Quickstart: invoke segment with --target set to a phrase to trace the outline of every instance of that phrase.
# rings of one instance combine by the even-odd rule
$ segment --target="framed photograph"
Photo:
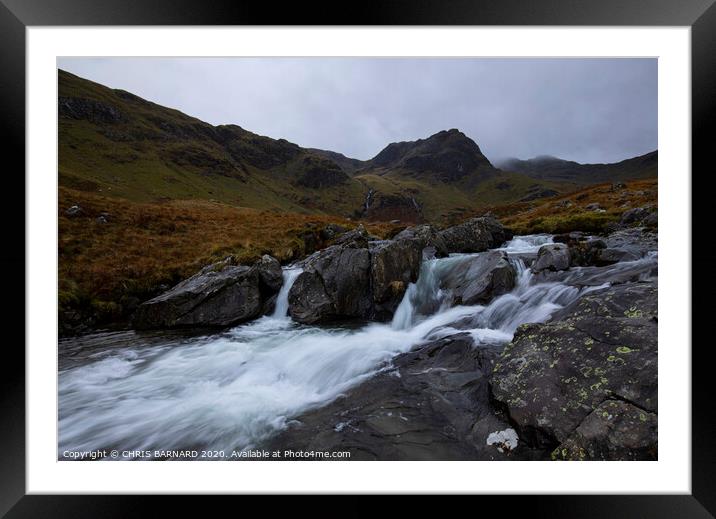
[[[706,161],[713,109],[716,9],[708,2],[595,3],[575,2],[393,2],[334,13],[318,3],[274,13],[268,6],[161,1],[147,8],[106,0],[87,10],[81,2],[4,2],[0,9],[3,47],[3,133],[13,165],[6,213],[14,243],[4,251],[10,278],[26,302],[9,305],[8,327],[17,331],[3,384],[3,487],[0,509],[8,517],[125,515],[148,499],[140,494],[529,494],[518,501],[538,516],[713,517],[714,433],[708,347],[694,347],[692,323],[705,322],[712,303],[692,299],[692,272],[706,280],[708,253],[692,255],[692,237],[707,236],[705,204],[692,202],[692,172]]]

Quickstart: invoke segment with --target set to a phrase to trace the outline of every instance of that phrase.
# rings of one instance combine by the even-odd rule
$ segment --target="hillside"
[[[326,214],[377,221],[398,219],[404,222],[438,221],[491,204],[549,195],[571,186],[558,182],[535,180],[519,173],[503,172],[493,167],[473,141],[457,130],[443,131],[419,141],[391,143],[370,161],[360,161],[332,151],[303,148],[285,140],[260,136],[235,125],[213,126],[175,110],[152,103],[126,91],[111,89],[60,70],[58,74],[59,158],[59,185],[67,188],[145,203],[153,203],[170,200],[213,200],[235,206],[310,214]]]
[[[539,156],[528,160],[508,159],[497,164],[501,169],[524,174],[534,179],[562,182],[571,182],[582,185],[640,179],[656,178],[658,173],[658,152],[654,151],[647,154],[615,163],[605,164],[583,164],[550,156]]]
[[[61,186],[142,202],[153,202],[172,199],[212,199],[239,206],[290,211],[351,215],[364,199],[362,184],[350,178],[336,164],[285,140],[260,136],[233,125],[213,126],[174,110],[151,103],[125,91],[111,89],[59,70],[59,181]]]

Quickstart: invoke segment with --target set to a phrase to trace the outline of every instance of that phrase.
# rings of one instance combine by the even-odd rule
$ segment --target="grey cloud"
[[[58,67],[111,87],[125,89],[159,104],[166,105],[213,124],[236,124],[262,135],[289,140],[303,146],[334,150],[359,159],[371,158],[389,142],[419,139],[443,129],[458,128],[476,141],[490,160],[508,157],[529,158],[543,153],[581,162],[613,162],[657,149],[657,59],[571,59],[395,58],[59,58]]]

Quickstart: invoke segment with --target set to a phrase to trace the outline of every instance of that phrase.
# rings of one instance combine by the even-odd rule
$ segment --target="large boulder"
[[[367,240],[358,238],[344,241],[342,244],[329,247],[312,255],[303,264],[304,271],[299,275],[291,288],[288,296],[290,316],[300,323],[313,323],[351,317],[369,317],[372,307],[371,281],[370,272],[371,262],[370,253],[367,248],[358,245],[367,244]]]
[[[487,303],[495,297],[508,292],[514,287],[516,275],[514,268],[510,265],[504,252],[500,251],[488,251],[466,259],[455,265],[443,279],[440,288],[449,294],[452,304],[470,305]]]
[[[409,284],[417,280],[421,265],[423,248],[420,242],[416,240],[397,239],[371,243],[370,252],[370,266],[373,300],[373,316],[379,319],[390,318],[402,299]]]
[[[482,252],[491,248],[499,247],[503,243],[512,238],[511,232],[505,228],[493,217],[486,216],[482,217],[473,218],[461,224],[445,229],[438,234],[443,241],[449,253],[453,253],[462,252],[467,253]]]
[[[256,317],[260,314],[262,306],[259,285],[259,273],[257,267],[227,265],[223,262],[205,268],[195,275],[181,282],[166,292],[140,305],[133,316],[133,326],[138,329],[214,326],[227,326],[239,323]]]
[[[544,270],[557,271],[565,270],[570,267],[571,259],[569,247],[565,244],[561,243],[554,243],[541,246],[538,252],[537,257],[530,269],[534,272],[539,272]]]
[[[565,448],[583,448],[587,459],[601,459],[604,450],[597,445],[606,441],[610,434],[633,434],[641,437],[619,440],[620,447],[611,453],[619,459],[635,459],[656,453],[656,427],[636,432],[629,423],[632,409],[622,410],[628,414],[610,421],[612,430],[598,432],[599,425],[586,420],[593,412],[612,400],[628,402],[645,413],[645,420],[650,421],[649,413],[657,414],[657,287],[655,282],[620,285],[587,294],[555,315],[550,323],[521,325],[497,361],[490,380],[493,396],[506,410],[520,437],[535,446],[554,448],[566,442]],[[614,423],[620,424],[614,433]]]
[[[403,230],[395,236],[394,240],[413,240],[418,242],[423,250],[428,253],[428,256],[432,255],[439,258],[448,256],[449,252],[448,248],[440,234],[435,228],[428,224],[424,224],[407,228]]]

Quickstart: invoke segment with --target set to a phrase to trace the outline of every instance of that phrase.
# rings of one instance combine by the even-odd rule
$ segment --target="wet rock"
[[[279,291],[283,283],[283,274],[281,266],[278,260],[269,255],[263,255],[255,264],[258,271],[260,286],[263,292],[267,294],[273,294]]]
[[[618,230],[608,235],[604,240],[609,248],[613,248],[628,251],[641,258],[649,252],[658,250],[658,234],[650,230],[640,227],[631,228]]]
[[[351,317],[368,317],[372,308],[372,302],[370,270],[371,263],[370,254],[367,248],[367,234],[361,226],[363,233],[352,231],[341,237],[342,244],[332,246],[316,253],[307,259],[303,264],[304,271],[297,278],[290,290],[288,296],[290,316],[300,323],[313,323]],[[342,240],[352,233],[348,240]]]
[[[540,247],[535,261],[530,268],[534,272],[539,272],[544,270],[559,271],[569,269],[571,260],[570,251],[566,244],[556,243],[553,244],[546,244]]]
[[[617,263],[612,266],[605,266],[601,267],[591,266],[575,268],[565,271],[542,271],[534,275],[536,282],[561,282],[576,287],[594,287],[609,284],[614,285],[644,281],[654,278],[658,275],[658,266],[656,260],[650,261]]]
[[[512,233],[503,227],[498,220],[490,217],[473,218],[461,224],[443,230],[439,234],[445,244],[449,253],[460,252],[482,252],[489,249],[498,247],[508,240],[512,238]]]
[[[548,452],[531,448],[514,438],[506,438],[515,449],[504,449],[500,443],[488,441],[492,434],[510,429],[509,423],[491,408],[487,380],[497,352],[491,348],[475,346],[469,334],[458,334],[425,344],[412,351],[395,357],[391,369],[377,374],[332,403],[298,417],[292,426],[269,443],[268,449],[304,449],[308,450],[349,451],[353,460],[469,460],[539,459],[547,456]]]
[[[504,405],[520,437],[531,445],[553,448],[568,440],[589,415],[607,400],[623,400],[650,413],[657,413],[657,290],[655,282],[620,285],[588,294],[554,315],[551,322],[544,324],[525,324],[519,327],[514,337],[498,359],[491,377],[492,393],[496,401]]]
[[[557,460],[656,460],[658,450],[657,415],[627,402],[616,400],[606,400],[590,413],[567,439],[552,452],[551,457]]]
[[[418,242],[422,249],[430,248],[433,253],[434,257],[440,258],[448,256],[449,251],[447,246],[440,234],[434,227],[428,224],[414,226],[403,230],[395,236],[394,240],[414,240]]]
[[[442,290],[448,291],[453,305],[471,305],[487,303],[495,297],[508,292],[514,287],[516,275],[515,271],[508,261],[505,253],[501,251],[489,251],[468,259],[456,265],[445,277],[441,285]]]
[[[373,300],[373,317],[380,319],[387,319],[391,317],[402,299],[409,284],[416,281],[419,273],[422,257],[422,246],[418,240],[388,240],[371,243],[370,254],[371,268],[370,266]]]
[[[210,326],[228,326],[257,317],[261,310],[261,301],[259,289],[259,274],[255,267],[227,265],[223,262],[203,268],[198,274],[183,281],[165,293],[140,305],[133,316],[132,323],[135,328],[140,329]]]
[[[612,264],[625,261],[634,261],[640,258],[633,252],[627,250],[612,248],[600,249],[596,256],[593,264],[597,266],[611,265]]]

